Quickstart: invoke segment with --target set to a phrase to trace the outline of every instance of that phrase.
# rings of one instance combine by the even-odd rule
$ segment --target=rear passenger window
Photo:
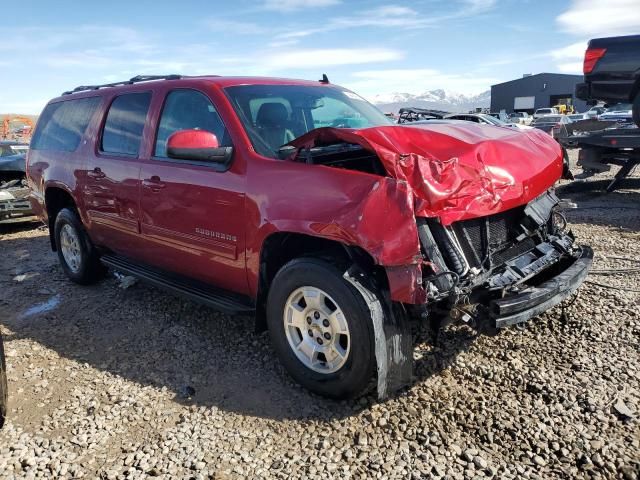
[[[71,152],[77,149],[88,125],[100,102],[101,97],[91,97],[78,99],[68,100],[47,105],[40,117],[30,147],[35,150],[62,151]]]
[[[109,109],[102,136],[101,150],[106,153],[112,153],[130,155],[134,156],[138,154],[147,114],[151,98],[151,92],[135,93],[121,95],[115,98]]]
[[[170,92],[167,96],[159,124],[154,155],[161,158],[167,158],[167,141],[170,135],[179,130],[192,129],[204,130],[215,134],[220,146],[230,146],[231,142],[224,125],[214,106],[206,96],[198,91],[187,89],[178,89]]]

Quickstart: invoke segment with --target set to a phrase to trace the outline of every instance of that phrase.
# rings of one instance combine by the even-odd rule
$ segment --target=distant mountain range
[[[416,107],[443,110],[453,112],[468,112],[480,107],[487,108],[490,106],[490,92],[489,90],[476,95],[467,95],[442,89],[438,89],[425,92],[421,94],[415,95],[407,93],[396,93],[377,95],[370,99],[380,109],[384,112],[388,112],[397,113],[400,108],[405,107]]]

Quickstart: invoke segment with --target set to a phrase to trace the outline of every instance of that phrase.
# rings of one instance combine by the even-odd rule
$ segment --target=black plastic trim
[[[228,314],[255,314],[255,303],[248,297],[211,286],[205,283],[139,263],[114,254],[106,254],[101,257],[101,262],[107,266],[138,278],[143,281],[166,290],[174,294],[197,302]]]
[[[523,322],[557,305],[574,292],[583,282],[587,276],[593,261],[593,250],[587,246],[581,246],[582,251],[580,257],[563,272],[536,287],[532,287],[521,293],[490,302],[490,315],[495,321],[496,328],[502,328],[514,324]]]

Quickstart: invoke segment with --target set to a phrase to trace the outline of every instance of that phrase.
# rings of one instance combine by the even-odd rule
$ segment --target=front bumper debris
[[[490,302],[490,316],[495,323],[495,328],[502,328],[511,325],[524,322],[533,317],[555,306],[560,303],[578,289],[587,276],[593,260],[593,250],[587,246],[581,246],[581,254],[568,268],[550,279],[534,287],[529,287],[514,294]]]

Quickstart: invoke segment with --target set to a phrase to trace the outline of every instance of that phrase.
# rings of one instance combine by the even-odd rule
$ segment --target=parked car
[[[25,171],[26,167],[26,156],[28,149],[28,145],[23,143],[8,141],[0,141],[0,222],[21,217],[31,216],[32,212],[28,198],[29,192],[26,183]]]
[[[532,125],[535,128],[543,131],[548,133],[554,137],[566,130],[565,126],[569,123],[572,123],[569,117],[565,115],[545,115],[535,119]]]
[[[576,96],[581,99],[589,101],[599,100],[607,103],[632,104],[632,117],[636,125],[640,126],[640,35],[630,35],[617,37],[599,38],[590,40],[585,54],[583,67],[584,81],[576,86]]]
[[[532,122],[534,117],[530,116],[527,112],[512,112],[514,113],[510,114],[509,119],[511,123],[516,123],[529,126]]]
[[[418,121],[431,119],[438,118],[442,118],[450,112],[437,110],[413,107],[402,107],[399,111],[397,122],[399,124],[410,123]]]
[[[575,113],[577,114],[573,114],[567,115],[567,118],[573,122],[579,121],[586,120],[590,118],[587,114],[588,113]]]
[[[602,121],[608,121],[622,123],[633,123],[632,105],[628,103],[619,103],[611,106],[606,109],[603,113],[599,115],[598,119]]]
[[[67,277],[80,285],[97,281],[106,265],[227,312],[255,314],[257,329],[268,329],[275,352],[292,377],[313,392],[337,398],[355,396],[366,390],[376,377],[379,396],[411,381],[413,351],[410,320],[434,319],[443,310],[500,328],[529,319],[561,302],[581,285],[593,260],[591,248],[576,243],[559,211],[553,187],[563,171],[562,149],[552,138],[533,129],[525,132],[472,123],[396,125],[355,93],[330,83],[269,78],[149,76],[101,86],[80,87],[50,101],[40,116],[28,155],[27,170],[33,208],[49,227],[51,244]]]
[[[471,122],[489,125],[499,126],[526,130],[531,128],[531,127],[517,123],[508,123],[501,120],[491,115],[487,114],[473,114],[451,114],[444,117],[444,118],[449,119],[469,121]]]
[[[606,107],[602,106],[592,106],[585,114],[586,116],[591,119],[598,118],[600,114],[604,113],[606,111]]]
[[[559,115],[560,112],[554,107],[552,107],[548,108],[540,108],[534,111],[533,117],[534,121],[538,118],[547,115]]]

